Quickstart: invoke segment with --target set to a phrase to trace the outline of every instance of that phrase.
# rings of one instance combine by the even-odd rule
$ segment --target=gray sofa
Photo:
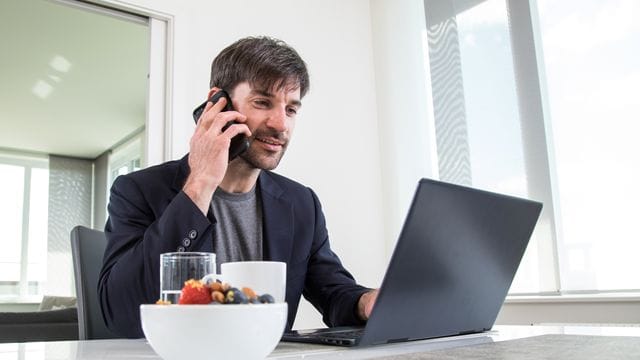
[[[39,341],[77,340],[79,335],[77,309],[75,306],[75,298],[67,297],[55,297],[45,296],[40,304],[39,311],[19,312],[0,312],[0,343],[15,342]]]
[[[25,312],[0,312],[0,343],[34,341],[74,340],[78,340],[78,331],[77,308],[66,308],[56,310]]]

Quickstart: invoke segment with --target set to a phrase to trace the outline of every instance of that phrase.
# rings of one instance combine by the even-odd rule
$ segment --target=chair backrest
[[[103,232],[76,225],[72,230],[70,235],[77,300],[79,340],[118,338],[106,326],[102,314],[97,290],[99,275],[107,242]]]

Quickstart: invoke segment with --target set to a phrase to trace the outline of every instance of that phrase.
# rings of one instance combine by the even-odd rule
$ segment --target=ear
[[[209,99],[215,94],[219,91],[221,90],[221,89],[217,87],[214,87],[210,89],[207,96],[207,99]]]

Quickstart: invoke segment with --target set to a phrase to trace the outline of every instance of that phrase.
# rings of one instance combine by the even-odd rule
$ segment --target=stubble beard
[[[242,159],[252,167],[257,169],[266,170],[272,170],[276,168],[279,164],[286,151],[288,145],[288,141],[282,147],[281,151],[277,153],[269,152],[264,153],[257,149],[252,146],[250,146],[248,150],[238,156]],[[251,142],[253,146],[253,142],[258,140],[254,140]]]

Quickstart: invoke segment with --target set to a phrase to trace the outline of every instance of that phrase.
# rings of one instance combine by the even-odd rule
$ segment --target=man
[[[159,255],[164,252],[185,251],[215,252],[218,264],[229,261],[264,260],[283,261],[287,263],[287,281],[286,298],[289,308],[287,329],[291,329],[302,293],[322,314],[324,322],[331,326],[362,324],[368,317],[376,297],[376,291],[359,286],[330,249],[324,217],[317,197],[311,189],[270,171],[277,167],[289,143],[301,103],[310,85],[305,64],[296,51],[281,41],[265,37],[241,39],[223,50],[212,63],[209,97],[223,89],[229,93],[234,111],[223,111],[227,101],[223,98],[215,104],[208,103],[199,119],[190,142],[190,153],[181,160],[169,162],[117,178],[111,190],[109,217],[105,229],[108,241],[98,287],[104,317],[109,328],[116,333],[128,337],[143,337],[139,316],[139,304],[156,302],[159,296]],[[237,135],[247,136],[250,141],[249,149],[232,161],[228,161],[230,140]]]

